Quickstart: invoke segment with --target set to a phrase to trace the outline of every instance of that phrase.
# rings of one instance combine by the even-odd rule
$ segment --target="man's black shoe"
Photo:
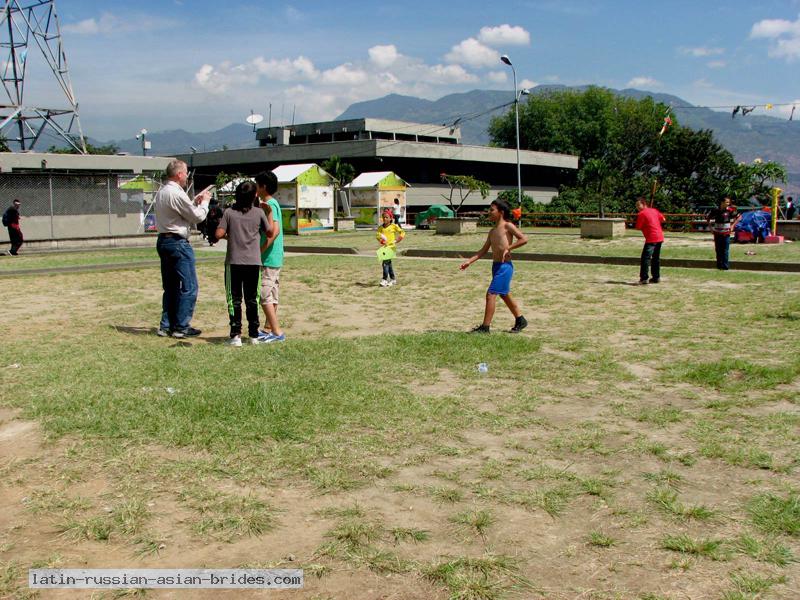
[[[201,330],[190,327],[183,331],[176,330],[172,332],[172,337],[175,338],[180,339],[188,337],[194,337],[198,336],[202,333]]]
[[[520,316],[515,319],[515,324],[510,330],[511,333],[518,333],[528,326],[527,320],[523,317],[525,316]]]
[[[656,284],[660,283],[660,279],[655,278],[651,278],[649,281],[650,284]]]
[[[490,333],[490,327],[487,325],[482,324],[472,329],[469,333],[486,333],[486,334]]]

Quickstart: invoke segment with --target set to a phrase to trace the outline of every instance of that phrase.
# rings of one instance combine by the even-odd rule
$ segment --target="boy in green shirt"
[[[255,176],[258,197],[260,205],[265,212],[271,212],[272,220],[272,230],[271,235],[261,234],[262,283],[260,300],[268,325],[267,337],[264,343],[280,342],[285,341],[286,337],[278,322],[277,313],[279,301],[279,277],[284,255],[282,219],[280,206],[273,195],[277,190],[278,185],[276,176],[271,172],[261,172]]]

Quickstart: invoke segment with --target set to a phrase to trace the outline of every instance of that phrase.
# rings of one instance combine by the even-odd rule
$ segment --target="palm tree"
[[[345,188],[355,177],[355,168],[349,163],[342,161],[340,157],[336,155],[332,155],[329,159],[322,164],[322,168],[330,175],[334,182],[334,196],[338,202],[340,190]],[[344,190],[347,195],[347,216],[350,217],[350,203],[348,190]]]

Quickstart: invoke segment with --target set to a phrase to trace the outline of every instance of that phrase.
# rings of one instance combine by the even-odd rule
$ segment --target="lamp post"
[[[146,140],[147,130],[143,128],[140,133],[135,136],[137,140],[141,139],[142,147],[142,155],[146,157],[146,150],[151,147],[151,143]]]
[[[501,61],[512,68],[512,72],[515,98],[514,102],[515,114],[516,136],[516,151],[518,194],[518,205],[521,210],[522,205],[521,176],[519,138],[519,123],[518,106],[520,94],[518,94],[517,90],[516,75],[514,67],[508,55],[501,55]]]

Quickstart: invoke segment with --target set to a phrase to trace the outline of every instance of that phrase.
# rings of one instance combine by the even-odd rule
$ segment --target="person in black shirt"
[[[711,228],[714,238],[717,270],[729,270],[729,255],[730,235],[740,218],[735,209],[731,204],[731,199],[726,197],[720,202],[719,207],[710,211],[707,217],[707,222],[712,223]]]
[[[20,200],[15,199],[12,204],[5,212],[2,219],[3,224],[7,226],[9,238],[11,243],[9,254],[16,256],[24,241],[23,235],[20,226],[20,215],[19,211],[20,205]]]

